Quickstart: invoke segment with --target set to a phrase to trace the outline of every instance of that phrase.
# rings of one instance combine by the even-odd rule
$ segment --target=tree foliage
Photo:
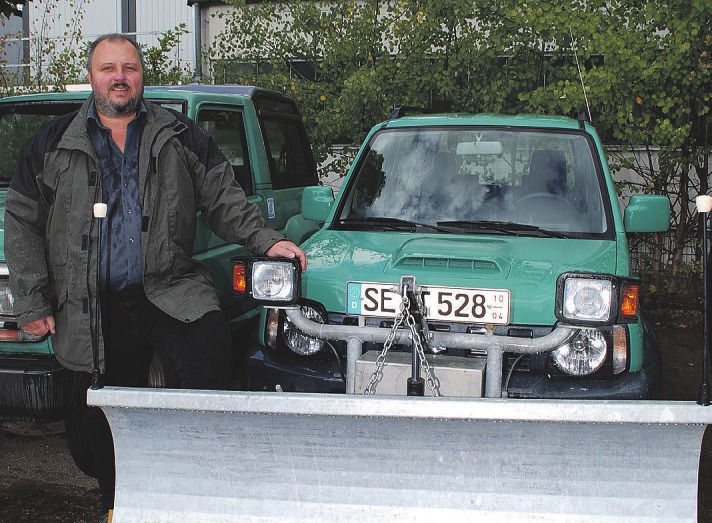
[[[225,29],[211,50],[216,82],[246,82],[290,92],[300,104],[320,159],[325,158],[333,142],[360,143],[370,126],[385,119],[395,106],[411,106],[440,111],[519,113],[525,112],[573,115],[590,112],[593,123],[607,143],[618,147],[610,160],[615,169],[633,169],[638,175],[621,185],[621,190],[668,194],[675,210],[672,220],[676,236],[667,253],[673,261],[673,277],[695,228],[690,198],[709,191],[709,114],[711,102],[712,4],[707,0],[415,0],[318,2],[275,1],[254,5],[232,0],[236,8],[224,16]],[[653,245],[656,260],[663,260],[663,241],[659,235]],[[659,275],[663,268],[659,263],[652,269]],[[646,156],[658,161],[640,162]]]
[[[181,36],[189,32],[188,31],[185,24],[180,24],[173,29],[165,31],[161,34],[158,40],[158,46],[145,46],[141,49],[144,55],[144,81],[145,85],[170,85],[183,83],[189,76],[189,72],[180,66],[180,61],[172,54],[178,49]]]

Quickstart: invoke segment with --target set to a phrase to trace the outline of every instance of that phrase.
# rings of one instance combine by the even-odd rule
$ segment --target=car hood
[[[556,282],[559,275],[568,271],[616,274],[616,243],[611,240],[542,238],[503,236],[390,233],[323,230],[305,244],[310,266],[303,277],[302,293],[305,297],[320,302],[331,312],[346,313],[346,283],[350,281],[367,282],[399,283],[402,276],[414,276],[417,284],[478,289],[505,289],[510,291],[510,323],[542,325],[552,325],[555,321],[554,306]]]

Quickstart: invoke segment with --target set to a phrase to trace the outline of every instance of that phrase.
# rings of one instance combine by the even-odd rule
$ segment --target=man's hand
[[[290,241],[286,240],[281,240],[275,244],[266,251],[266,255],[272,257],[285,257],[292,258],[296,257],[299,259],[302,271],[305,272],[308,264],[306,255],[302,249]]]
[[[43,336],[48,333],[55,334],[55,321],[52,315],[48,317],[25,324],[20,327],[21,329],[29,334],[37,336]]]

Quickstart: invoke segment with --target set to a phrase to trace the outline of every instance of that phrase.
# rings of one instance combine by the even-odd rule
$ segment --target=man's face
[[[101,114],[107,116],[123,116],[131,115],[137,112],[143,92],[143,70],[136,50],[131,43],[121,40],[102,41],[95,49],[88,78],[93,90],[97,111]]]

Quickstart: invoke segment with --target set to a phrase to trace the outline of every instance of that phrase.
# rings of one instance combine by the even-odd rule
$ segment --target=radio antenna
[[[579,63],[577,50],[577,46],[574,39],[571,27],[569,25],[569,30],[576,64],[579,76],[580,81],[582,88],[586,106],[589,122],[593,122],[592,121],[591,113],[584,82],[582,75],[581,68]]]

